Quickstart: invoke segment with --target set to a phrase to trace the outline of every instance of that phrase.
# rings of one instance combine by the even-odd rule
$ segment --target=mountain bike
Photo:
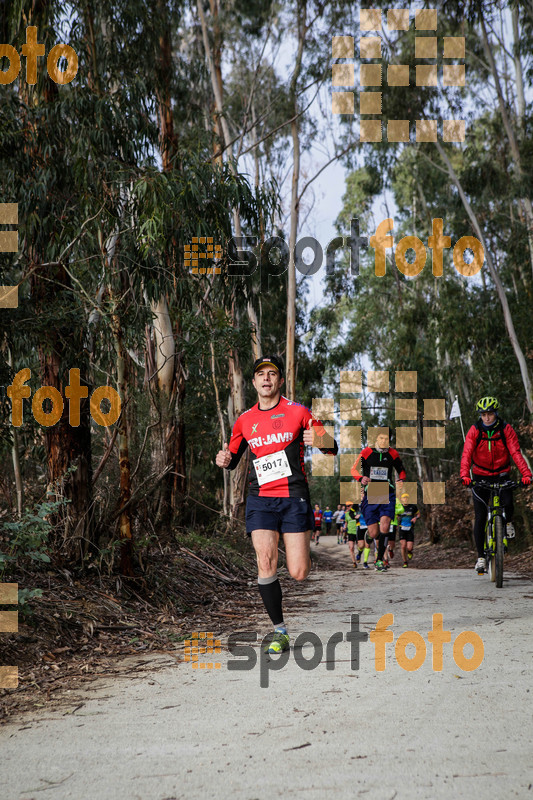
[[[490,490],[490,499],[487,504],[480,496],[475,495],[487,508],[487,520],[485,526],[485,558],[488,565],[488,572],[490,580],[496,583],[496,588],[501,588],[503,584],[503,569],[504,553],[507,547],[506,528],[506,521],[504,509],[500,505],[500,492],[505,489],[515,489],[523,485],[514,481],[492,482],[477,479],[472,482],[473,493],[476,487]]]

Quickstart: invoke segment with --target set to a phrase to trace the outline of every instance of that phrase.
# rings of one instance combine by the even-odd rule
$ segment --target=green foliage
[[[13,522],[2,522],[2,528],[7,536],[2,537],[6,543],[0,555],[0,574],[4,574],[16,564],[18,568],[31,565],[34,569],[38,564],[50,564],[49,547],[49,539],[54,527],[52,522],[53,516],[69,501],[62,499],[55,501],[46,501],[38,504],[32,509],[26,509],[20,520]]]

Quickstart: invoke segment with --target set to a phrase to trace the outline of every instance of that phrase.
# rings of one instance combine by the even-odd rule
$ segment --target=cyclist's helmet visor
[[[499,408],[499,402],[495,397],[487,396],[480,399],[476,405],[476,410],[480,414],[487,412],[494,412],[496,413]]]

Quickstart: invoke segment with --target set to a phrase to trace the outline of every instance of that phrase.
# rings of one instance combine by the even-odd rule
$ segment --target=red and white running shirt
[[[303,433],[311,420],[319,437],[327,433],[319,420],[315,419],[306,407],[281,396],[277,405],[266,410],[261,410],[258,403],[238,417],[235,423],[229,445],[232,459],[228,469],[234,469],[248,446],[251,452],[251,460],[249,474],[249,494],[254,496],[275,497],[292,497],[310,499],[304,463]],[[332,448],[320,448],[322,453],[335,455],[339,449],[335,440]]]

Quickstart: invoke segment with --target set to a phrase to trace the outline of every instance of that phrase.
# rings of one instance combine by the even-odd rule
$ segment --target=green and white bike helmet
[[[477,402],[476,406],[476,410],[480,415],[485,412],[493,412],[497,413],[499,406],[499,402],[495,397],[487,396],[482,398]]]

